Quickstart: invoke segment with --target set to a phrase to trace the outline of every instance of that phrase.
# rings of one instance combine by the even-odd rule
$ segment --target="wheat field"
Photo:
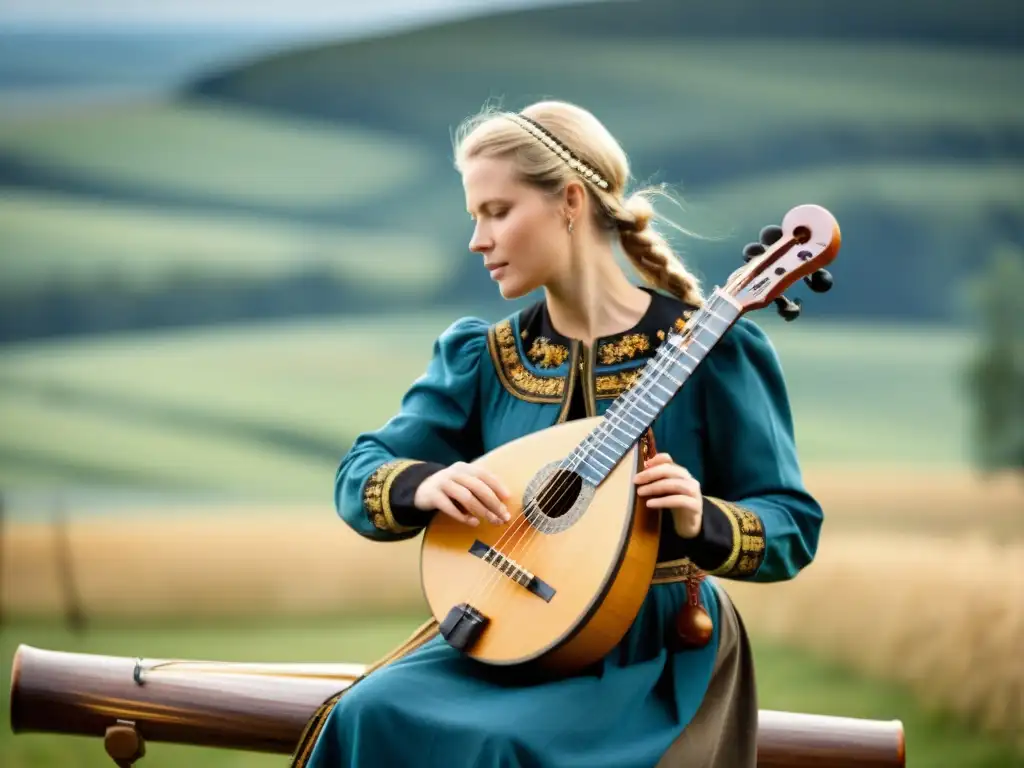
[[[772,585],[725,583],[751,631],[763,637],[784,640],[839,661],[870,676],[904,684],[928,707],[953,713],[980,729],[1008,734],[1024,749],[1024,657],[1020,652],[1024,639],[1024,541],[997,544],[985,537],[965,538],[931,535],[846,533],[825,541],[814,564],[792,582]]]
[[[423,607],[418,578],[418,540],[385,544],[363,540],[339,520],[330,505],[235,505],[138,508],[109,515],[75,515],[72,509],[63,528],[41,519],[8,522],[0,551],[0,598],[5,615],[43,618],[64,611],[68,592],[64,563],[68,563],[77,599],[86,614],[94,617],[213,618],[275,614],[299,616],[419,610]],[[873,536],[882,551],[889,541],[911,542],[908,556],[927,555],[933,543],[973,538],[990,543],[1020,538],[1024,485],[1011,479],[991,480],[963,471],[908,471],[883,476],[873,469],[837,469],[830,467],[807,470],[806,483],[825,509],[826,521],[822,536],[822,549],[853,534]],[[372,589],[355,586],[365,579],[371,580]]]
[[[826,509],[826,524],[816,561],[793,582],[768,585],[726,582],[752,634],[821,653],[866,674],[906,684],[930,707],[956,713],[980,728],[1017,737],[1024,750],[1024,604],[1024,537],[1020,533],[1024,486],[1012,479],[992,480],[965,473],[903,473],[881,478],[875,470],[808,470],[807,483]],[[16,619],[49,619],[75,607],[88,619],[133,622],[183,620],[196,622],[278,616],[286,620],[426,613],[418,578],[418,540],[384,544],[362,539],[337,519],[331,507],[236,507],[217,509],[139,510],[137,514],[71,518],[63,529],[38,521],[9,523],[4,531],[1,569],[3,614]]]

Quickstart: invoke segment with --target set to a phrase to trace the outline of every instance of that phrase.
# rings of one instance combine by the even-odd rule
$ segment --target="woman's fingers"
[[[442,489],[438,488],[436,494],[432,499],[432,506],[440,512],[449,516],[460,522],[473,526],[477,526],[479,522],[477,518],[460,510],[444,492]]]
[[[694,505],[694,496],[687,494],[661,496],[647,500],[645,505],[649,508],[676,509],[686,508],[688,509]]]
[[[700,496],[700,487],[693,478],[669,477],[659,480],[652,481],[639,487],[637,493],[642,496],[653,496],[657,497],[674,494],[695,497]]]
[[[479,500],[472,491],[460,482],[458,476],[453,475],[441,485],[441,489],[447,497],[458,505],[461,510],[477,518],[493,521],[484,503]]]
[[[471,474],[461,474],[452,479],[470,492],[472,502],[494,524],[499,525],[508,520],[509,516],[507,510],[492,488],[483,480]]]
[[[634,480],[636,484],[645,484],[656,480],[670,477],[674,477],[690,479],[693,476],[685,468],[669,462],[660,462],[659,464],[648,467],[635,475]]]
[[[487,484],[501,501],[507,501],[511,495],[507,488],[496,475],[479,465],[467,465],[467,471]]]

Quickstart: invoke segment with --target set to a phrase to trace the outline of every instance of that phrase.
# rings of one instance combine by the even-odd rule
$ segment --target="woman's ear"
[[[582,182],[574,180],[567,184],[564,191],[565,199],[565,213],[568,219],[573,220],[580,220],[586,200],[586,191],[583,186]]]

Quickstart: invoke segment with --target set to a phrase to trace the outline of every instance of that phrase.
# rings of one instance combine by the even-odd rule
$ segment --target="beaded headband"
[[[538,123],[530,118],[518,113],[506,113],[507,117],[532,135],[565,161],[570,167],[576,171],[585,179],[603,190],[607,190],[609,186],[608,182],[573,153],[560,141]]]

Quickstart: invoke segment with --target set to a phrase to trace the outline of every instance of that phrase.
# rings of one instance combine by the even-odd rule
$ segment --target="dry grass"
[[[358,537],[326,510],[323,515],[310,515],[306,510],[249,510],[244,514],[143,516],[133,519],[84,519],[71,522],[67,528],[71,564],[78,597],[86,616],[98,618],[225,618],[275,615],[302,616],[378,611],[391,613],[422,604],[418,579],[418,542],[379,544]],[[65,609],[68,594],[58,566],[56,533],[49,525],[24,523],[10,525],[4,540],[1,595],[5,613],[26,618],[52,616]]]
[[[72,517],[67,533],[74,582],[85,614],[97,617],[210,617],[335,614],[352,611],[423,609],[418,577],[418,541],[382,544],[359,538],[326,507],[223,508],[214,513],[192,509],[149,511],[106,517]],[[826,509],[825,545],[849,534],[885,532],[881,542],[905,532],[922,538],[984,536],[994,541],[1020,538],[1024,514],[1024,483],[1006,481],[988,482],[967,473],[877,475],[875,471],[816,469],[807,472],[807,483]],[[9,523],[4,533],[0,562],[0,598],[5,613],[20,616],[51,616],[62,611],[67,599],[59,565],[57,533],[47,523]],[[913,550],[929,551],[919,539]]]
[[[985,476],[970,471],[945,469],[925,470],[899,467],[888,473],[872,468],[809,467],[805,472],[805,483],[822,505],[826,516],[826,535],[856,530],[869,530],[875,532],[904,532],[952,535],[985,535],[997,540],[1012,538],[1024,539],[1024,477],[1007,475]]]
[[[955,713],[985,729],[1015,735],[1024,749],[1024,576],[1024,542],[996,544],[982,538],[958,539],[933,535],[912,536],[847,533],[824,541],[814,564],[792,582],[770,585],[727,583],[726,588],[734,598],[749,627],[758,634],[784,640],[844,662],[865,673],[906,684],[927,704]]]
[[[856,669],[910,685],[925,703],[956,712],[989,730],[1024,734],[1024,536],[1024,490],[1019,482],[986,483],[965,475],[879,477],[871,473],[808,472],[808,483],[825,505],[828,520],[817,561],[793,582],[770,585],[727,583],[754,634],[773,636],[848,663]],[[362,539],[340,522],[330,509],[244,509],[199,515],[193,511],[73,520],[68,529],[74,580],[85,616],[96,618],[205,619],[279,615],[283,617],[425,611],[418,575],[419,541],[383,544]],[[0,594],[6,616],[50,618],[65,609],[66,597],[57,563],[54,531],[47,524],[9,524],[3,542]]]

